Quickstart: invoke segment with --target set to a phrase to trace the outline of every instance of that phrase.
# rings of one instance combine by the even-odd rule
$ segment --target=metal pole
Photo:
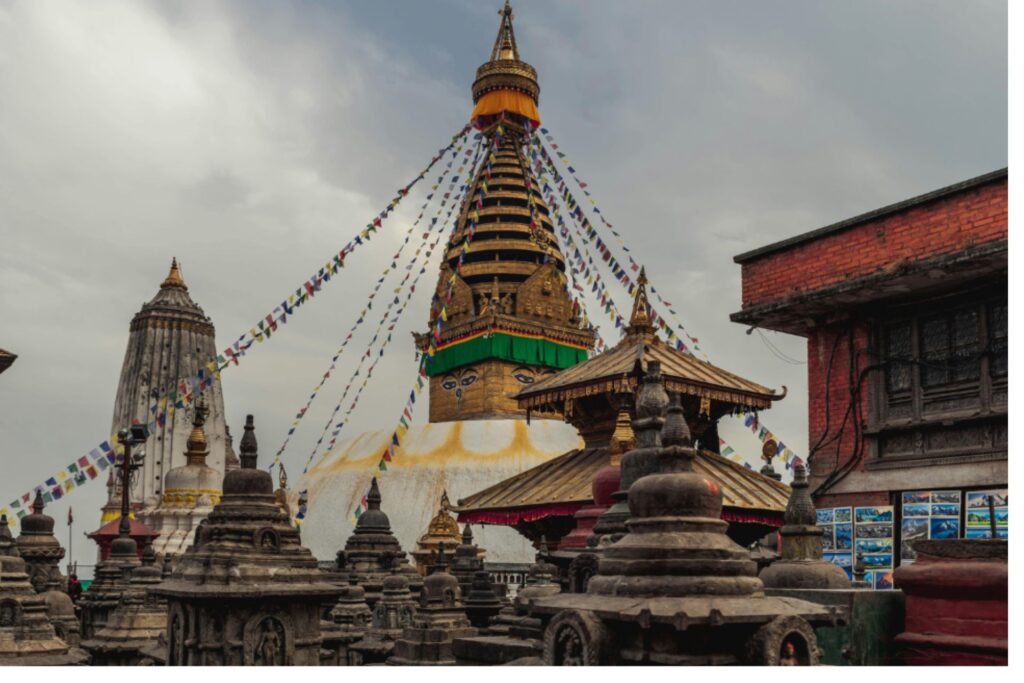
[[[67,571],[69,577],[73,572],[72,570],[73,562],[73,516],[68,524],[69,546]]]
[[[990,520],[990,531],[992,540],[997,538],[997,524],[995,508],[994,496],[990,495],[987,498]]]
[[[131,441],[129,437],[121,440],[123,444],[122,477],[121,518],[119,526],[119,535],[123,537],[129,536],[130,532],[130,524],[128,520],[129,510],[129,498],[131,455]]]

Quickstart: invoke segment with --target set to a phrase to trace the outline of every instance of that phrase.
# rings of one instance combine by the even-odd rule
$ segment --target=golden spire
[[[506,0],[504,7],[497,13],[502,17],[499,29],[491,55],[490,61],[505,60],[512,60],[519,61],[519,55],[515,39],[512,21],[514,17],[513,13],[509,0]]]
[[[173,258],[169,273],[161,285],[161,289],[174,288],[188,289],[181,275],[179,267],[175,257]]]
[[[642,266],[637,282],[633,307],[629,323],[625,331],[627,335],[653,334],[654,328],[651,319],[650,306],[647,295],[646,288],[647,280],[644,267]]]
[[[194,412],[193,427],[187,441],[187,453],[186,451],[187,464],[191,465],[196,464],[204,464],[207,456],[209,454],[204,427],[205,419],[208,412],[204,398],[200,398]]]
[[[624,401],[617,416],[615,429],[612,435],[608,451],[610,458],[610,464],[614,466],[620,464],[622,455],[636,446],[635,435],[631,426],[631,418],[626,404]]]

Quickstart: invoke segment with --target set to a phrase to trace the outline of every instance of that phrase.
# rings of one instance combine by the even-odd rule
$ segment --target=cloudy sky
[[[498,0],[351,2],[76,2],[0,0],[0,346],[21,356],[0,379],[0,506],[100,442],[107,435],[130,319],[164,279],[172,254],[180,258],[192,295],[214,321],[223,347],[278,303],[355,234],[469,117],[472,73],[489,54],[497,25]],[[765,416],[765,423],[801,455],[807,444],[805,365],[777,358],[760,337],[727,320],[741,305],[737,253],[1007,165],[1007,7],[998,1],[640,2],[517,0],[516,25],[521,52],[540,72],[542,117],[602,208],[716,363],[769,386],[788,385],[791,395]],[[264,459],[277,449],[292,417],[319,379],[421,201],[413,195],[378,239],[352,256],[343,276],[223,379],[229,420],[238,433],[245,413],[255,413]],[[349,431],[391,427],[415,368],[410,331],[426,327],[428,287],[423,286],[375,375]],[[326,388],[285,456],[293,472],[302,464],[358,358],[353,352]],[[105,491],[96,482],[51,507],[58,520],[73,503],[83,531],[94,524]],[[731,444],[754,460],[760,443],[736,424],[722,430]],[[772,344],[798,362],[806,352],[803,339],[767,333]]]

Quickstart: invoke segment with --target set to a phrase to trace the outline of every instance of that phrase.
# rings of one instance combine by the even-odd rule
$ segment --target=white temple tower
[[[212,322],[191,298],[175,258],[156,296],[142,307],[131,322],[129,340],[123,364],[113,413],[112,432],[128,426],[135,420],[145,424],[153,419],[152,407],[171,389],[190,378],[216,358],[215,331]],[[158,520],[150,520],[164,493],[166,477],[169,471],[186,465],[187,440],[192,432],[196,395],[191,405],[178,408],[158,425],[146,443],[144,464],[133,483],[131,500],[141,522],[159,530]],[[203,392],[207,412],[204,427],[209,454],[205,464],[223,475],[227,448],[223,396],[220,383],[215,382]],[[109,486],[110,499],[103,509],[102,523],[119,517],[119,486]]]

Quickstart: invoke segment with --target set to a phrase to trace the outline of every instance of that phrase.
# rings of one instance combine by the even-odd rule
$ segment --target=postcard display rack
[[[817,523],[823,529],[824,559],[837,564],[852,578],[855,553],[860,553],[865,571],[864,579],[877,589],[892,589],[893,555],[893,506],[855,507],[823,508],[817,510]]]
[[[967,491],[965,517],[966,527],[963,535],[967,538],[992,538],[990,519],[989,499],[991,495],[996,519],[996,533],[998,538],[1008,539],[1008,489]]]

